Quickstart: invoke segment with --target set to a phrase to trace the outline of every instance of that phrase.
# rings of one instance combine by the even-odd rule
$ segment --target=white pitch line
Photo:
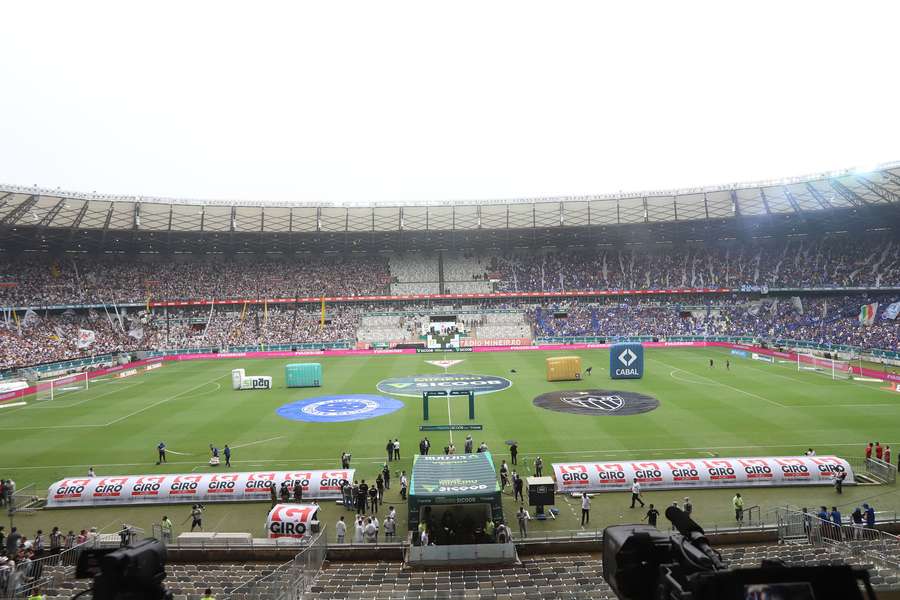
[[[27,402],[21,401],[23,402],[19,402],[4,404],[0,404],[0,408],[10,408],[19,406],[23,406],[27,405]]]
[[[81,405],[87,402],[98,399],[113,393],[121,392],[145,383],[145,381],[138,382],[128,382],[130,386],[123,388],[115,388],[101,394],[87,398],[71,404],[67,404],[60,406],[53,405],[57,403],[52,401],[48,401],[32,405],[29,409],[66,409]]]
[[[113,425],[155,407],[176,399],[194,390],[214,382],[229,375],[220,375],[186,390],[140,409],[122,417],[120,417],[102,426],[107,427]]]
[[[286,436],[278,436],[271,438],[247,443],[238,445],[230,446],[231,449],[235,449],[248,447],[254,445],[276,440],[284,438]]]
[[[447,398],[448,416],[448,425],[450,428],[448,432],[449,434],[449,444],[453,445],[452,430],[451,405],[450,400],[451,397],[448,392]]]
[[[202,383],[145,407],[104,424],[69,425],[55,426],[27,426],[5,427],[0,428],[0,431],[15,430],[13,431],[32,430],[63,429],[95,428],[102,427],[108,427],[157,406],[179,398],[183,395],[198,388],[213,382],[229,375],[222,375]]]
[[[177,455],[188,456],[193,456],[193,454],[189,453],[176,451],[166,448],[165,452]]]
[[[618,454],[629,453],[633,454],[666,452],[695,451],[708,453],[712,450],[722,450],[768,448],[808,448],[809,444],[802,445],[794,444],[778,444],[768,445],[748,444],[736,446],[709,446],[699,447],[634,449],[604,450],[563,451],[548,450],[531,453],[519,453],[521,457],[535,456],[610,454]],[[104,464],[90,463],[70,465],[52,465],[0,466],[0,471],[22,470],[59,469],[72,469],[92,466],[96,467],[116,467],[143,466],[149,463],[146,461],[138,463],[120,463]],[[265,459],[231,460],[232,464],[246,464],[250,466],[277,463],[293,463],[298,465],[320,465],[324,463],[329,464],[337,462],[336,456],[327,458],[312,458],[303,460],[285,459]],[[857,446],[863,449],[868,441],[851,443],[824,443],[814,442],[815,446],[838,447],[848,447]],[[354,464],[383,464],[384,459],[383,455],[378,457],[362,457],[353,459]],[[165,465],[195,465],[198,461],[169,461]],[[884,442],[888,445],[900,445],[900,442]]]
[[[762,400],[782,408],[794,408],[777,402],[764,397],[721,382],[717,382],[713,379],[682,369],[673,366],[656,358],[651,358],[651,360],[658,362],[672,369],[681,371],[700,378],[705,379],[718,385],[725,387],[742,394]]]

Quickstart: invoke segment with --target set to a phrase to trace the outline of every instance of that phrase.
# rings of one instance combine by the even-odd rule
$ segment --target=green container
[[[288,388],[301,387],[320,387],[322,382],[322,368],[320,363],[296,363],[286,365],[286,380]]]

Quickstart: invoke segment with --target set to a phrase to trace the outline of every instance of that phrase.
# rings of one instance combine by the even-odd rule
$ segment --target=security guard
[[[161,523],[161,528],[163,540],[164,544],[170,544],[172,541],[173,528],[173,524],[167,516],[163,516]]]

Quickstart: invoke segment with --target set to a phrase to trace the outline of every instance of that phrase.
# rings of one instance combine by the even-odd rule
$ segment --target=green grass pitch
[[[476,445],[485,440],[497,462],[509,456],[505,440],[518,439],[526,475],[535,456],[541,455],[547,468],[553,461],[610,458],[624,459],[799,454],[811,446],[820,454],[862,456],[864,442],[877,440],[899,451],[900,395],[877,384],[844,381],[797,370],[795,365],[762,363],[729,355],[727,350],[707,348],[646,349],[646,374],[642,380],[609,380],[607,351],[466,353],[447,356],[463,360],[448,372],[496,375],[512,379],[511,389],[476,397],[476,423],[484,424],[484,432],[474,432]],[[358,478],[373,479],[383,463],[387,438],[401,439],[402,460],[392,468],[408,470],[421,435],[421,399],[402,397],[406,408],[382,417],[345,423],[308,423],[286,420],[275,409],[288,402],[319,395],[360,393],[377,394],[377,381],[391,377],[443,372],[427,362],[441,355],[377,355],[321,358],[325,377],[322,388],[285,389],[284,365],[298,360],[253,359],[171,362],[157,370],[129,378],[92,384],[91,389],[0,411],[0,476],[15,479],[19,489],[33,482],[42,496],[50,483],[66,476],[84,476],[91,465],[99,475],[207,471],[208,444],[234,446],[233,470],[312,468],[336,468],[342,450],[351,450]],[[43,510],[14,518],[26,535],[58,525],[64,530],[96,527],[110,531],[125,521],[148,530],[166,513],[179,525],[189,512],[188,505]],[[659,409],[635,416],[578,416],[533,407],[532,398],[542,392],[588,387],[637,391],[657,396]],[[838,497],[830,487],[746,489],[746,506],[838,504],[844,511],[867,499],[880,511],[900,508],[896,486],[856,486]],[[247,531],[262,537],[268,503],[208,504],[205,524],[208,530]],[[696,490],[691,493],[697,519],[703,525],[731,525],[730,490]],[[642,512],[627,509],[629,493],[613,493],[594,497],[591,527],[638,521]],[[552,355],[580,354],[584,366],[593,366],[593,375],[584,382],[547,383],[543,359]],[[580,505],[558,496],[559,519],[531,524],[531,536],[579,528]],[[232,392],[230,370],[241,366],[250,375],[272,375],[274,390]],[[644,499],[662,508],[685,494],[659,491],[646,493]],[[430,424],[447,423],[447,402],[433,397]],[[451,402],[452,422],[466,421],[467,399],[459,396]],[[168,465],[156,466],[155,445],[163,439],[172,451]],[[402,514],[400,534],[405,531],[405,511],[395,485],[386,498]],[[345,512],[329,502],[322,512],[328,524]],[[429,433],[436,450],[447,442],[447,432]],[[505,509],[510,518],[517,508],[508,494]],[[457,448],[462,451],[462,434],[456,433]]]

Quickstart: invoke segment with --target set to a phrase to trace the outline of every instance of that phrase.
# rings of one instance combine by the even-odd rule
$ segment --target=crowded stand
[[[717,296],[711,298],[682,296],[671,299],[653,301],[623,298],[590,303],[574,301],[549,304],[530,308],[528,314],[536,336],[560,337],[583,336],[611,337],[650,336],[655,337],[690,336],[725,336],[800,340],[826,345],[846,345],[869,349],[896,349],[900,343],[900,328],[895,319],[885,317],[886,307],[900,299],[899,295],[871,297],[863,295],[809,297],[776,297],[752,300],[736,296],[725,299]],[[863,326],[857,321],[861,305],[879,301],[878,312],[872,325]]]
[[[121,256],[79,258],[50,259],[25,258],[0,262],[0,306],[46,306],[68,304],[86,304],[146,302],[148,298],[174,300],[213,298],[224,299],[307,297],[324,295],[363,296],[388,294],[389,276],[386,260],[365,257],[337,258],[317,256],[315,260],[305,257],[292,260],[123,260]]]
[[[868,349],[892,350],[900,346],[900,326],[885,314],[891,304],[900,300],[900,294],[805,296],[755,296],[739,294],[683,295],[620,297],[558,301],[525,301],[520,305],[483,301],[440,307],[413,304],[376,307],[349,303],[328,305],[324,325],[319,310],[259,304],[227,307],[167,309],[144,310],[128,313],[121,309],[54,312],[32,312],[13,320],[8,313],[0,320],[0,369],[129,351],[206,347],[229,347],[305,343],[385,344],[404,341],[420,341],[431,311],[444,312],[459,309],[459,323],[466,336],[477,339],[593,336],[607,338],[642,336],[665,338],[676,336],[724,336],[799,340],[825,345],[845,345]],[[858,321],[860,306],[873,302],[880,303],[873,324],[863,327]],[[95,339],[88,347],[79,347],[78,332],[85,329],[94,332]]]
[[[389,259],[363,256],[274,258],[194,259],[179,256],[174,260],[148,259],[124,260],[121,256],[7,259],[0,264],[0,306],[39,306],[141,302],[153,300],[279,298],[329,296],[359,296],[439,293],[442,283],[447,294],[489,293],[496,282],[496,291],[541,292],[617,289],[685,289],[711,287],[738,289],[748,287],[789,288],[900,287],[900,243],[879,237],[868,240],[825,239],[813,242],[782,242],[758,245],[703,246],[650,251],[645,248],[598,250],[594,252],[525,252],[514,255],[424,254],[392,254]]]
[[[794,242],[759,245],[703,246],[654,252],[625,249],[613,249],[582,253],[549,252],[540,254],[526,253],[507,258],[497,257],[491,266],[499,282],[498,291],[541,291],[550,292],[607,289],[668,289],[713,287],[738,288],[749,286],[777,288],[864,287],[887,287],[900,285],[900,244],[891,240],[872,240],[871,244],[856,239],[826,239],[816,242]]]

